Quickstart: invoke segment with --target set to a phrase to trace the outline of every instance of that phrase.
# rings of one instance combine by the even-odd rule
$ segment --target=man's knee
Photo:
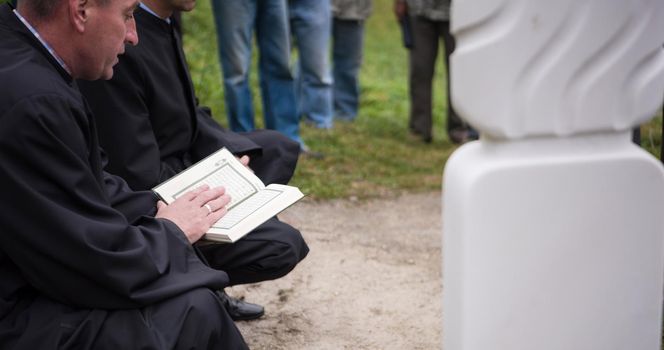
[[[242,240],[235,243],[243,246],[242,250],[249,250],[255,254],[252,262],[238,269],[232,270],[227,270],[232,284],[251,283],[283,277],[295,268],[299,262],[305,258],[309,251],[307,244],[299,231],[291,226],[274,218],[269,220],[247,236]]]
[[[283,244],[283,257],[284,261],[287,261],[290,267],[288,271],[292,270],[299,262],[306,257],[309,252],[309,247],[302,236],[302,233],[292,226],[283,223],[284,228],[282,232],[283,234],[283,238],[279,243]]]
[[[224,310],[223,306],[214,292],[208,289],[202,288],[200,289],[192,290],[176,298],[175,302],[181,302],[186,314],[183,316],[192,320],[192,321],[203,322],[209,324],[217,324],[225,319],[223,310]]]
[[[251,160],[250,165],[258,177],[267,184],[274,183],[287,184],[293,175],[296,167],[300,150],[300,146],[298,142],[292,140],[278,131],[272,130],[262,130],[251,132],[245,135],[262,147],[262,155]]]
[[[295,268],[295,266],[307,256],[309,249],[300,231],[289,225],[279,222],[281,227],[279,237],[272,241],[273,249],[275,253],[274,260],[275,262],[274,271],[278,278],[285,275]]]
[[[297,153],[300,147],[299,143],[291,139],[279,131],[267,129],[257,130],[256,134],[260,135],[254,141],[258,143],[265,149],[271,150],[284,154]]]

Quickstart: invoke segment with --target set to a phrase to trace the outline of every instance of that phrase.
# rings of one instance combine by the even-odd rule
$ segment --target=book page
[[[210,240],[220,242],[233,242],[239,239],[259,225],[288,207],[303,197],[302,192],[296,187],[278,184],[271,184],[238,204],[230,210],[218,221],[210,228],[204,237],[205,240]]]
[[[223,148],[170,179],[156,187],[153,190],[160,195],[165,202],[170,203],[177,198],[192,190],[205,184],[211,187],[216,187],[223,186],[227,194],[232,198],[227,208],[232,208],[246,198],[256,193],[265,187],[265,186],[255,174],[248,169],[232,154],[227,149]]]
[[[296,187],[286,185],[272,184],[266,187],[262,182],[252,171],[248,169],[231,153],[224,147],[153,189],[167,204],[186,193],[204,184],[213,187],[223,186],[231,199],[230,203],[226,207],[228,211],[221,219],[211,226],[204,237],[208,240],[223,242],[233,242],[239,239],[259,225],[277,214],[304,196],[302,192]]]
[[[217,168],[206,174],[196,182],[186,187],[174,194],[174,199],[204,184],[208,185],[210,188],[222,186],[225,188],[226,192],[232,199],[227,206],[227,209],[232,208],[249,196],[260,190],[227,162],[222,162]]]
[[[222,229],[229,229],[242,220],[269,203],[273,199],[277,197],[282,191],[270,189],[265,189],[258,192],[254,195],[237,204],[237,205],[231,208],[229,207],[228,212],[219,220],[211,227]]]

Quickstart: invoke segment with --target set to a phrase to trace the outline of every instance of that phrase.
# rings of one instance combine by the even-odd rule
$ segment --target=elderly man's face
[[[98,0],[91,0],[95,2],[89,9],[85,32],[86,48],[80,53],[86,58],[81,62],[80,78],[89,80],[102,79],[110,79],[113,75],[113,66],[118,63],[118,56],[124,53],[125,44],[137,45],[138,41],[133,13],[138,3],[137,0],[107,0],[108,4],[100,5]]]

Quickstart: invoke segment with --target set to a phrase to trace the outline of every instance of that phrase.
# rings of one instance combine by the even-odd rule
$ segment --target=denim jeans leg
[[[364,21],[350,20],[343,20],[335,18],[333,22],[333,77],[334,83],[333,94],[335,117],[342,120],[354,120],[357,116],[359,105],[359,72],[362,61],[363,51]]]
[[[260,51],[259,67],[264,116],[266,128],[279,131],[293,140],[303,144],[302,140],[299,134],[299,118],[297,111],[294,80],[289,67],[290,53],[290,39],[288,23],[288,14],[285,0],[259,0],[256,17],[256,32],[258,47]]]
[[[249,85],[249,72],[251,60],[252,40],[256,9],[256,0],[212,0],[214,18],[216,26],[219,57],[223,75],[224,90],[227,114],[230,129],[237,132],[250,131],[254,129],[254,115],[251,91]]]
[[[318,128],[331,128],[333,124],[332,105],[332,78],[330,74],[328,54],[331,28],[331,10],[329,1],[311,0],[289,0],[289,10],[291,30],[299,53],[296,72],[296,92],[298,100],[298,115]]]

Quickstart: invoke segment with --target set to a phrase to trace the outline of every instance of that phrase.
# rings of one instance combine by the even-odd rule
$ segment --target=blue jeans
[[[291,30],[294,37],[294,42],[298,49],[299,56],[296,73],[296,91],[298,99],[299,114],[306,121],[318,128],[331,128],[333,124],[332,103],[332,80],[329,70],[329,43],[331,28],[331,15],[330,2],[326,0],[289,0],[289,10]]]
[[[341,20],[335,18],[333,22],[333,69],[334,89],[333,89],[335,117],[342,120],[346,120],[350,121],[355,119],[357,115],[359,106],[359,72],[362,61],[363,51],[364,21],[352,20]]]
[[[294,80],[289,68],[290,46],[286,0],[212,0],[213,12],[216,25],[220,62],[222,68],[227,114],[231,131],[242,132],[254,130],[254,114],[248,76],[251,62],[252,36],[255,28],[257,44],[260,53],[259,68],[265,127],[281,132],[290,138],[302,144],[302,140],[299,134],[299,118],[297,111]]]

